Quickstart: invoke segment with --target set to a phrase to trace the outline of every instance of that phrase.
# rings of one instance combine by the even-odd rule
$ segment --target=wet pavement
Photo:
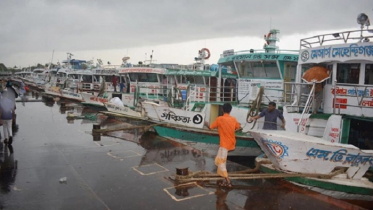
[[[91,133],[93,124],[100,124],[102,128],[113,128],[121,126],[141,125],[145,122],[109,118],[92,110],[84,108],[77,104],[66,102],[66,108],[60,109],[60,101],[49,100],[45,102],[27,102],[24,106],[17,102],[17,123],[19,129],[15,130],[13,148],[0,143],[0,209],[188,209],[359,209],[357,206],[297,187],[280,180],[272,180],[232,181],[235,188],[230,190],[218,188],[215,184],[205,185],[195,183],[178,186],[166,178],[175,174],[175,167],[188,167],[192,171],[205,170],[215,172],[214,158],[202,153],[196,149],[161,138],[154,133],[149,131],[145,132],[140,129],[136,130],[111,132],[108,136],[101,136],[99,141],[94,141]],[[235,158],[228,162],[228,171],[241,170],[253,165],[253,158]],[[67,120],[69,112],[78,115],[82,119]]]

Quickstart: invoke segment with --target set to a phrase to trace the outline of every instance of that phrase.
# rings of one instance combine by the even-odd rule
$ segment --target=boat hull
[[[109,101],[109,99],[108,98],[98,97],[96,95],[92,95],[92,93],[81,93],[82,96],[84,101],[82,103],[83,105],[90,106],[105,107],[105,104],[103,103],[108,103]]]
[[[178,127],[166,126],[160,125],[158,126],[154,126],[154,128],[159,135],[166,138],[170,138],[181,143],[186,144],[204,152],[215,156],[218,150],[220,141],[218,133],[211,131],[207,130]],[[251,136],[236,136],[236,150],[229,152],[229,156],[257,156],[262,153],[260,148]]]
[[[302,173],[329,174],[336,168],[339,167],[347,168],[347,173],[350,179],[360,179],[373,164],[373,150],[362,150],[352,145],[333,143],[327,141],[320,138],[304,135],[304,134],[281,131],[260,130],[258,131],[252,131],[251,134],[264,152],[278,170]]]
[[[75,93],[71,91],[67,90],[61,90],[61,95],[62,95],[61,97],[73,100],[80,101],[82,102],[83,100],[83,98],[81,94],[79,93]]]
[[[141,113],[133,110],[131,108],[123,106],[119,106],[115,104],[108,102],[110,103],[105,103],[105,106],[106,108],[109,112],[125,116],[126,117],[141,119],[143,118]]]
[[[299,186],[305,187],[311,190],[333,197],[338,199],[349,200],[362,200],[373,201],[373,183],[367,179],[357,180],[346,179],[338,177],[334,177],[330,179],[322,179],[307,177],[289,177],[284,179],[288,181]],[[280,173],[280,171],[276,170],[272,164],[261,164],[260,169],[262,172],[269,173]],[[258,162],[263,158],[257,158],[256,161]]]

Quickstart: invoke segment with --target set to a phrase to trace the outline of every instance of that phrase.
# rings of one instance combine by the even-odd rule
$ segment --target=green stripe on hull
[[[209,144],[214,144],[219,145],[219,136],[217,135],[211,134],[206,134],[194,132],[178,129],[160,126],[154,126],[154,128],[160,136],[165,137],[167,137],[189,141],[204,143]],[[244,139],[239,137],[236,137],[236,147],[242,147],[259,148],[259,147],[253,138],[249,139],[248,138]]]
[[[353,186],[349,186],[326,182],[319,180],[312,179],[304,177],[292,177],[288,178],[284,178],[288,181],[290,181],[309,186],[312,186],[317,187],[323,189],[335,191],[361,195],[373,195],[373,189],[364,188],[360,187]],[[260,169],[262,172],[269,173],[279,173],[278,171],[265,167],[261,166]]]

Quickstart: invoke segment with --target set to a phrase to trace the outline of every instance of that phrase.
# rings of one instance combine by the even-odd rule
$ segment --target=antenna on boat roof
[[[154,50],[152,50],[152,54],[150,56],[150,65],[152,62]]]

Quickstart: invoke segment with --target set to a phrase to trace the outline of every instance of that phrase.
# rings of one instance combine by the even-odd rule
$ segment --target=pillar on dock
[[[93,138],[93,141],[101,141],[101,135],[99,134],[92,134]]]
[[[101,129],[101,128],[100,124],[93,124],[93,130],[100,129]]]
[[[186,176],[184,175],[189,175],[188,168],[188,167],[184,168],[176,168],[176,174],[179,175]]]

